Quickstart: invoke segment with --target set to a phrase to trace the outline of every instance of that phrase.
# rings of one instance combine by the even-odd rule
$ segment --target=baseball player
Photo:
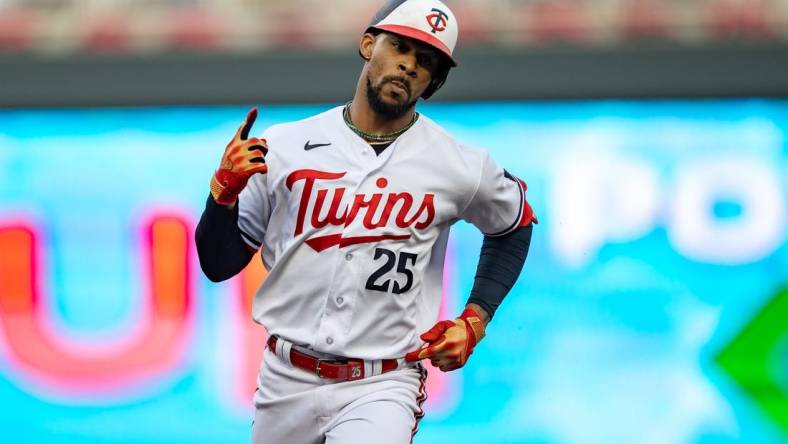
[[[228,145],[210,184],[210,195],[195,234],[203,272],[213,281],[228,279],[242,270],[259,249],[269,275],[255,294],[252,317],[269,332],[254,399],[253,443],[410,443],[423,413],[426,371],[419,361],[426,359],[444,372],[462,367],[485,334],[485,328],[522,269],[530,242],[534,214],[525,197],[526,184],[497,165],[485,151],[465,146],[414,108],[419,98],[427,99],[440,88],[456,63],[452,55],[458,33],[456,18],[448,7],[439,0],[393,0],[379,11],[359,41],[359,54],[364,61],[353,101],[304,120],[269,127],[260,138],[249,136],[258,111],[253,108]],[[459,220],[469,221],[485,234],[474,286],[464,310],[456,319],[436,321],[441,300],[444,260],[450,227]]]

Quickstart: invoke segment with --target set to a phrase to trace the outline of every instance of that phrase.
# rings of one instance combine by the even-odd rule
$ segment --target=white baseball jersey
[[[269,127],[263,135],[270,149],[266,157],[269,173],[254,175],[239,197],[239,226],[248,245],[262,249],[263,262],[269,273],[254,297],[253,318],[272,334],[323,353],[365,359],[399,358],[421,346],[419,335],[435,324],[441,299],[444,259],[450,226],[462,218],[489,235],[503,235],[531,221],[533,214],[525,199],[525,184],[505,172],[485,151],[461,145],[432,120],[421,115],[416,123],[379,155],[344,123],[341,106],[307,119]]]

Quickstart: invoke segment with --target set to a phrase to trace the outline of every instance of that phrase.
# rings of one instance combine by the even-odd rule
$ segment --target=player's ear
[[[370,33],[363,34],[359,43],[359,54],[364,60],[369,61],[371,58],[375,43],[376,39],[376,35]]]

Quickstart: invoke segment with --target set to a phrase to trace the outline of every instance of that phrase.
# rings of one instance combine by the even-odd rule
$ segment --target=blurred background
[[[528,197],[540,220],[526,268],[467,367],[451,374],[431,371],[426,414],[415,443],[788,443],[788,85],[788,0],[447,0],[459,20],[458,66],[442,90],[418,108],[462,141],[491,151],[494,158],[529,184]],[[266,274],[258,258],[238,277],[218,285],[203,278],[194,254],[193,231],[208,193],[208,181],[226,143],[251,105],[262,107],[255,130],[312,115],[351,99],[362,63],[355,48],[362,31],[382,1],[122,0],[0,0],[0,443],[247,443],[252,415],[251,397],[266,332],[249,319],[250,296]],[[453,228],[447,260],[443,315],[458,314],[472,283],[482,235],[462,222]]]

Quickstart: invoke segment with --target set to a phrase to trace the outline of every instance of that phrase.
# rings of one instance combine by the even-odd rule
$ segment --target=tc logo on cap
[[[427,15],[426,18],[428,23],[432,29],[432,33],[436,33],[440,31],[444,31],[448,22],[448,15],[443,11],[437,8],[432,8],[432,14]]]

